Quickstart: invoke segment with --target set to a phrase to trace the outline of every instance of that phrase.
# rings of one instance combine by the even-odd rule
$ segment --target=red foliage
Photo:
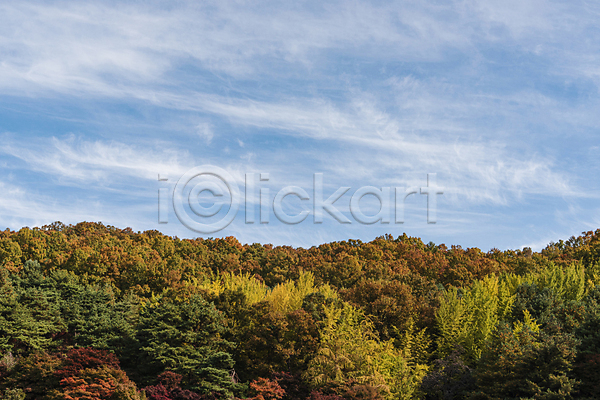
[[[172,400],[171,391],[161,384],[153,386],[149,386],[143,389],[145,393],[148,400]]]
[[[280,399],[285,396],[286,392],[281,387],[278,382],[263,378],[259,378],[250,383],[250,387],[254,395],[251,399],[254,400],[269,400]]]
[[[149,386],[144,389],[146,396],[148,400],[203,400],[204,398],[196,393],[180,388],[179,385],[182,379],[181,375],[169,371],[165,371],[158,376],[159,385]]]
[[[120,369],[119,362],[114,354],[104,350],[99,350],[87,348],[70,349],[65,356],[61,368],[54,371],[55,376],[61,379],[77,376],[85,369],[98,369],[104,367]]]
[[[294,375],[286,372],[274,373],[272,377],[279,384],[286,393],[285,398],[287,400],[303,400],[307,399],[310,395],[310,390],[308,385],[301,379],[301,375],[298,374]]]
[[[159,383],[167,388],[171,389],[175,388],[179,386],[182,380],[182,376],[179,374],[175,373],[171,371],[165,371],[159,375],[157,379]]]
[[[109,399],[115,392],[117,384],[113,379],[95,379],[92,381],[77,377],[70,377],[62,379],[60,385],[64,387],[63,395],[66,400],[73,400],[84,399],[88,400],[97,399]]]
[[[345,400],[344,398],[335,394],[325,394],[321,392],[317,391],[312,391],[314,392],[311,392],[310,400]]]

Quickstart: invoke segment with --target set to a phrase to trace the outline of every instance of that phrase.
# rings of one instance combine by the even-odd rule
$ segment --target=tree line
[[[221,239],[180,239],[152,231],[140,232],[87,222],[67,226],[58,222],[41,228],[0,231],[0,397],[7,399],[174,399],[330,400],[353,399],[559,399],[600,398],[600,230],[550,244],[538,253],[530,249],[483,252],[476,248],[427,244],[417,237],[386,235],[367,243],[356,240],[329,243],[307,249],[257,244],[242,245],[233,237]]]

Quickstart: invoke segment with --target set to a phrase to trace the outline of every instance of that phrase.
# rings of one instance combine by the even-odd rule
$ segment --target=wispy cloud
[[[50,196],[45,196],[35,192],[32,192],[20,186],[5,182],[0,181],[0,189],[2,193],[0,197],[0,217],[2,225],[17,228],[24,226],[41,226],[56,221],[63,221],[106,220],[101,212],[98,212],[100,207],[98,203],[88,202],[77,204],[68,204]]]
[[[24,207],[37,207],[52,218],[59,214],[38,204],[57,201],[53,194],[43,198],[22,177],[46,178],[62,190],[77,190],[93,182],[98,206],[127,208],[112,196],[130,189],[142,194],[159,173],[177,178],[193,166],[210,163],[226,168],[241,184],[245,172],[271,172],[273,185],[284,181],[310,188],[313,172],[325,172],[330,189],[342,185],[423,185],[426,173],[438,172],[453,225],[438,226],[438,232],[475,234],[472,225],[495,226],[505,213],[521,213],[537,199],[553,199],[552,207],[569,207],[581,226],[592,208],[589,202],[600,197],[600,186],[588,178],[600,173],[596,147],[600,104],[599,31],[595,28],[600,10],[595,4],[536,0],[524,1],[472,1],[445,2],[338,3],[247,3],[234,1],[180,2],[168,5],[103,2],[3,2],[0,10],[0,130],[14,133],[0,135],[0,165],[14,177],[5,181],[4,207],[21,216]],[[301,235],[276,226],[257,233],[242,225],[231,228],[242,237],[256,235],[266,242],[274,234],[305,245]],[[106,214],[85,211],[84,206],[71,214],[78,219],[106,218]],[[334,229],[312,237],[323,241],[355,232]],[[567,211],[555,213],[548,224],[563,225]],[[538,237],[524,237],[518,243],[540,243]],[[69,207],[51,208],[69,214]],[[142,225],[149,226],[154,213]]]
[[[5,134],[3,143],[0,147],[0,153],[20,159],[25,163],[27,169],[53,176],[57,180],[71,180],[85,184],[96,183],[109,184],[125,176],[136,178],[156,180],[158,173],[175,176],[182,174],[194,165],[189,155],[185,151],[174,149],[157,149],[145,147],[128,145],[114,141],[107,142],[85,140],[72,135],[62,138],[40,139],[36,145],[12,139]]]

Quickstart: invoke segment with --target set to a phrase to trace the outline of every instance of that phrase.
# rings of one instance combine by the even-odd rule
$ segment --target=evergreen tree
[[[196,295],[185,301],[177,301],[162,299],[143,308],[140,314],[140,324],[137,336],[139,344],[140,356],[138,360],[139,373],[149,376],[156,376],[164,371],[169,370],[182,375],[184,387],[203,393],[215,393],[227,399],[243,389],[242,385],[235,383],[232,377],[234,362],[229,352],[233,345],[224,339],[225,327],[222,314],[210,303]]]

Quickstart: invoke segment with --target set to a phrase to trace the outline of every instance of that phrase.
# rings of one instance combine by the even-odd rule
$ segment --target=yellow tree
[[[374,331],[372,324],[361,311],[343,302],[341,306],[332,304],[324,306],[324,317],[320,334],[320,348],[309,364],[305,377],[316,388],[331,386],[341,388],[354,384],[371,386],[375,388],[385,397],[389,399],[411,399],[427,369],[423,365],[411,363],[409,359],[404,357],[401,350],[394,347],[392,341],[379,341]]]

